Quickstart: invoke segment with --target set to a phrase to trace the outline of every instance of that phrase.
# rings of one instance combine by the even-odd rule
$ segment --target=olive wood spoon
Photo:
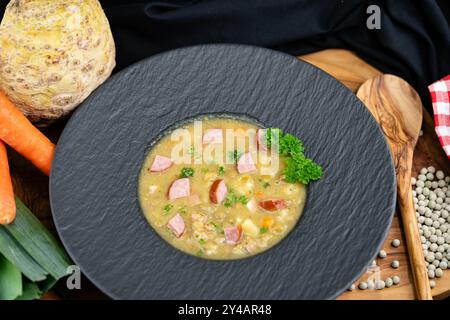
[[[420,239],[415,209],[413,204],[411,182],[411,173],[414,149],[418,139],[422,121],[422,104],[417,92],[406,82],[401,78],[391,75],[381,75],[364,82],[358,90],[357,95],[370,111],[382,128],[390,148],[396,170],[398,203],[403,224],[416,292],[417,298],[421,300],[431,300],[432,296]]]

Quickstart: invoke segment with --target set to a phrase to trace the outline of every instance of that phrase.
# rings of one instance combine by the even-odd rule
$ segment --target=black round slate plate
[[[356,280],[376,255],[389,229],[395,206],[395,173],[386,142],[377,124],[363,105],[348,89],[322,71],[289,55],[261,48],[237,45],[208,45],[180,49],[155,56],[140,62],[115,75],[91,95],[71,118],[57,146],[50,182],[52,210],[59,235],[73,260],[96,285],[112,298],[125,299],[311,299],[334,298]],[[232,261],[213,261],[197,258],[178,251],[161,239],[148,224],[140,210],[137,197],[138,174],[151,142],[165,129],[188,117],[212,112],[244,114],[256,119],[267,126],[278,127],[301,138],[306,146],[306,153],[324,167],[324,178],[308,187],[308,198],[304,213],[294,230],[274,248],[250,258]]]

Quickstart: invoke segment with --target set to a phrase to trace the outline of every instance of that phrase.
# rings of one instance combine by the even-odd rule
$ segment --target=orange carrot
[[[269,228],[273,225],[274,221],[274,218],[269,216],[265,216],[264,218],[263,216],[262,223],[262,227]]]
[[[14,105],[4,93],[0,91],[0,139],[2,140],[13,148],[23,156],[29,160],[38,168],[48,176],[50,173],[51,165],[54,153],[55,146],[44,134],[31,124],[31,123]]]
[[[14,195],[10,173],[6,149],[3,143],[0,140],[0,224],[5,225],[10,223],[14,220],[16,213],[16,209]]]

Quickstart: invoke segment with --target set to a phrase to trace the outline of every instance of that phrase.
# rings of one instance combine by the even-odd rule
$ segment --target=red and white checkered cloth
[[[434,114],[435,128],[436,133],[441,143],[446,154],[450,159],[450,74],[448,76],[434,83],[428,87],[431,94]]]

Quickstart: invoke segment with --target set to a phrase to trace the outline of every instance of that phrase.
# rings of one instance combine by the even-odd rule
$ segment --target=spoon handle
[[[433,300],[432,296],[423,253],[417,222],[415,209],[413,204],[411,182],[411,168],[413,153],[413,148],[405,148],[404,151],[405,161],[399,161],[397,169],[398,197],[398,203],[404,227],[404,231],[413,275],[417,298],[421,300]]]

